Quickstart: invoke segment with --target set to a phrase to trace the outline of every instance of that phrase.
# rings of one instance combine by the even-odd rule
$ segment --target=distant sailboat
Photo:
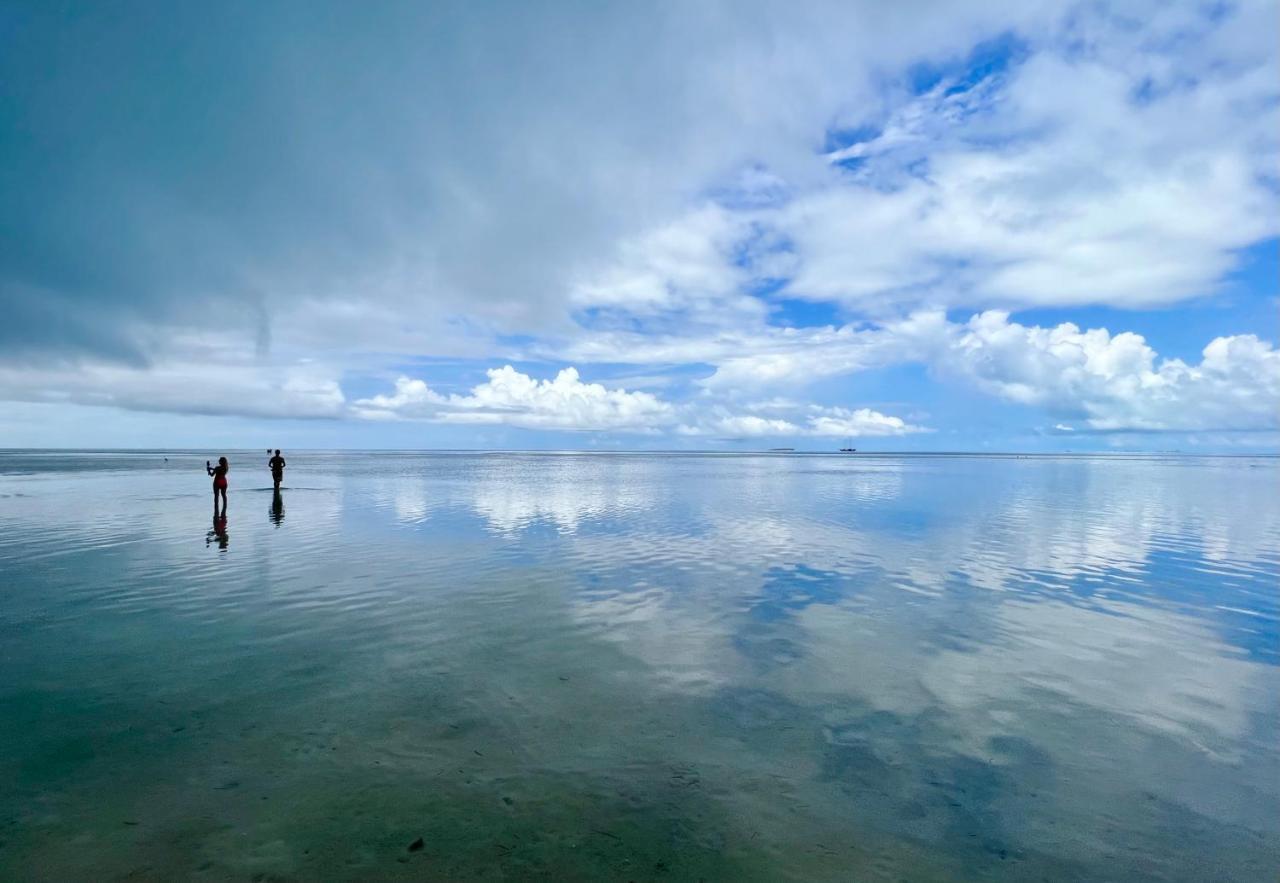
[[[846,441],[847,446],[839,449],[840,452],[845,453],[851,453],[856,452],[856,448],[851,446],[851,438]]]

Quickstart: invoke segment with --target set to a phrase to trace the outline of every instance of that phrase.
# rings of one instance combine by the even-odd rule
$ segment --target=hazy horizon
[[[833,449],[788,447],[696,448],[673,449],[653,448],[469,448],[353,447],[317,448],[298,447],[283,449],[284,453],[393,453],[422,454],[440,453],[475,454],[507,454],[684,455],[717,454],[745,456],[763,454],[800,454],[838,457],[851,454],[867,457],[917,457],[940,456],[975,457],[1032,457],[1041,458],[1064,457],[1135,457],[1152,458],[1172,456],[1210,458],[1249,458],[1280,459],[1280,451],[1185,451],[1173,449],[1129,450],[1122,449],[1037,451],[1011,450],[901,450],[858,448],[850,452]],[[37,452],[96,453],[202,453],[213,448],[177,446],[143,447],[30,447],[0,447],[0,453]],[[265,449],[234,447],[216,448],[219,453],[253,455],[270,453]]]

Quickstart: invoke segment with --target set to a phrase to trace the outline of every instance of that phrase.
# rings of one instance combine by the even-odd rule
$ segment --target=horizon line
[[[352,447],[326,448],[290,447],[296,452],[333,453],[362,453],[535,454],[560,454],[626,455],[645,454],[678,455],[762,455],[785,456],[790,455],[856,457],[876,456],[1071,457],[1123,457],[1144,456],[1280,458],[1280,452],[1226,452],[1167,450],[1122,450],[1104,451],[1072,450],[1050,451],[990,450],[868,450],[844,451],[825,449],[614,449],[610,450],[571,448],[360,448]],[[39,452],[81,453],[203,453],[214,448],[160,447],[0,447],[0,454]],[[240,453],[276,450],[253,448],[220,448],[225,451]]]

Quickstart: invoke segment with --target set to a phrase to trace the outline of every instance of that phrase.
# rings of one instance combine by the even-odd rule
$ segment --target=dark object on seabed
[[[425,844],[423,837],[417,837],[407,848],[409,852],[416,852],[422,850]]]

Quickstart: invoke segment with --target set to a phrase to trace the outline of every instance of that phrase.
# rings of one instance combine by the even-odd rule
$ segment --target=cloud
[[[735,413],[723,404],[696,402],[673,404],[647,392],[610,389],[600,384],[583,382],[576,368],[567,367],[550,380],[538,380],[506,366],[488,371],[488,379],[465,395],[437,393],[424,381],[403,376],[396,380],[394,392],[356,400],[352,412],[365,419],[417,419],[444,423],[499,424],[535,429],[656,433],[670,429],[680,435],[743,438],[774,436],[815,437],[904,435],[927,430],[898,418],[865,408],[855,410],[799,405],[787,402],[756,403],[753,411],[806,410],[808,415],[795,420],[756,413]]]
[[[1082,330],[1068,322],[1049,329],[1010,322],[1007,314],[993,310],[973,317],[965,326],[952,328],[942,360],[945,369],[1006,400],[1042,407],[1053,414],[1083,418],[1089,428],[1101,431],[1130,431],[1271,430],[1280,426],[1280,351],[1253,335],[1214,338],[1204,349],[1200,363],[1192,366],[1179,359],[1160,360],[1142,336],[1129,332],[1112,335],[1105,329]]]
[[[922,427],[910,425],[899,417],[891,416],[866,408],[851,410],[843,408],[831,408],[809,420],[809,435],[831,437],[892,436],[927,431]]]
[[[1070,322],[1048,327],[1019,324],[1001,310],[975,314],[967,322],[950,322],[940,311],[925,311],[891,322],[804,329],[767,329],[751,334],[678,340],[687,357],[714,366],[700,382],[703,394],[682,400],[676,387],[656,393],[586,382],[572,365],[545,379],[532,378],[509,365],[488,370],[486,380],[465,394],[442,394],[423,380],[401,376],[389,392],[348,402],[334,366],[310,360],[264,361],[250,351],[224,348],[216,335],[178,339],[149,369],[92,360],[41,368],[0,366],[0,398],[16,401],[107,406],[125,410],[270,418],[405,419],[460,425],[508,425],[527,429],[676,434],[725,438],[905,436],[932,430],[874,409],[813,404],[802,396],[743,399],[751,391],[776,389],[800,392],[816,380],[911,363],[926,365],[937,380],[959,383],[1051,416],[1053,432],[1271,431],[1280,425],[1280,350],[1252,334],[1217,337],[1205,345],[1199,363],[1161,358],[1141,335],[1099,328],[1083,330]],[[649,361],[664,343],[610,336],[605,361]]]
[[[328,5],[323,14],[283,6],[113,11],[40,5],[7,17],[0,76],[13,98],[1,111],[7,136],[0,145],[0,304],[9,320],[0,329],[0,355],[87,354],[141,364],[149,358],[152,330],[201,327],[216,304],[222,328],[251,339],[264,321],[275,326],[271,347],[291,346],[295,327],[333,353],[345,351],[352,328],[312,327],[314,306],[358,305],[401,315],[404,331],[427,335],[444,319],[464,317],[488,332],[530,333],[566,327],[584,281],[607,255],[666,226],[717,182],[755,165],[803,178],[822,166],[812,146],[834,114],[875,94],[872,72],[939,53],[952,54],[1005,27],[1034,27],[1060,4],[993,4],[971,9],[926,2],[931,28],[919,28],[922,12],[868,4],[710,4],[643,9],[620,5],[458,8],[392,3],[369,9]]]
[[[742,268],[734,265],[733,254],[738,242],[750,233],[747,222],[715,204],[705,204],[675,221],[620,244],[615,260],[604,262],[594,275],[587,275],[570,291],[573,305],[586,308],[624,310],[633,316],[650,315],[703,308],[714,302],[719,309],[735,306],[755,315],[762,315],[766,305],[741,291],[751,279]]]
[[[715,436],[729,438],[784,437],[847,438],[900,436],[932,431],[925,427],[909,424],[901,418],[884,414],[866,407],[854,410],[837,407],[808,406],[808,416],[790,419],[779,417],[763,417],[756,414],[732,414],[722,407],[710,409],[709,413],[698,413],[697,422],[682,424],[676,429],[679,434],[691,436]]]
[[[963,383],[1004,400],[1033,407],[1060,418],[1078,419],[1095,431],[1246,431],[1275,429],[1280,421],[1280,351],[1254,335],[1219,336],[1204,348],[1201,363],[1192,366],[1179,359],[1161,359],[1141,335],[1098,328],[1083,331],[1071,322],[1048,328],[1018,324],[1003,310],[974,314],[966,323],[950,322],[942,311],[926,310],[893,321],[802,329],[780,328],[680,339],[636,339],[627,334],[606,333],[572,350],[579,357],[593,355],[605,361],[661,360],[671,353],[715,366],[701,382],[708,391],[720,394],[766,389],[801,390],[818,380],[903,364],[923,364],[938,378]],[[838,432],[839,419],[806,427],[828,426],[830,435],[856,435],[875,424],[866,422]],[[764,435],[768,426],[746,420],[735,434]]]
[[[1227,9],[1151,6],[1144,23],[1100,9],[1078,10],[1061,25],[1010,36],[987,64],[953,65],[926,91],[891,90],[828,137],[852,142],[814,158],[826,160],[826,169],[753,167],[676,220],[668,220],[622,245],[612,270],[599,270],[600,282],[578,289],[576,297],[630,311],[633,322],[610,325],[661,335],[671,329],[652,321],[654,312],[704,310],[697,318],[732,334],[751,326],[751,309],[709,311],[745,288],[830,303],[885,319],[924,307],[1011,308],[1100,304],[1138,309],[1212,295],[1246,247],[1280,233],[1280,215],[1273,210],[1280,188],[1274,172],[1280,153],[1280,88],[1274,76],[1275,47],[1255,36],[1280,26],[1274,5],[1247,2]]]
[[[718,417],[714,417],[697,425],[683,424],[676,430],[683,435],[693,436],[714,435],[725,437],[734,437],[796,436],[802,433],[801,427],[785,419],[766,418],[755,415],[726,415]]]
[[[554,379],[539,381],[508,366],[487,371],[488,381],[474,387],[468,395],[442,395],[430,389],[424,381],[403,377],[397,379],[394,393],[359,400],[354,404],[357,415],[373,419],[392,417],[433,420],[447,423],[502,424],[534,429],[613,431],[649,431],[672,422],[675,412],[673,407],[650,393],[611,389],[599,384],[582,382],[576,369],[572,367],[561,370]]]
[[[1272,51],[1256,38],[1274,14],[1267,4],[1241,4],[1214,16],[1147,10],[1138,30],[1091,9],[1062,20],[1067,3],[926,5],[895,11],[873,4],[760,5],[749,17],[719,6],[642,13],[622,7],[463,11],[394,7],[304,17],[278,7],[101,22],[95,12],[32,11],[18,20],[2,73],[17,94],[0,169],[7,198],[0,221],[13,237],[0,268],[6,352],[52,349],[145,359],[149,326],[200,325],[210,304],[225,305],[221,324],[247,336],[274,322],[273,347],[300,337],[336,349],[353,330],[312,323],[312,312],[356,303],[426,334],[442,319],[467,316],[481,329],[528,332],[560,328],[583,302],[623,302],[649,311],[681,302],[681,291],[704,288],[720,295],[741,270],[726,238],[755,236],[761,213],[794,246],[796,294],[856,301],[931,281],[956,256],[984,265],[993,297],[1053,299],[1039,279],[1072,283],[1058,294],[1072,302],[1133,291],[1111,258],[1126,252],[1150,281],[1146,298],[1182,297],[1230,262],[1230,249],[1274,226],[1258,173],[1274,154]],[[922,96],[899,87],[892,74],[926,60],[955,68],[977,42],[1011,32],[1025,49],[1010,67],[972,85],[953,72]],[[831,127],[878,127],[878,136],[825,155],[817,148]],[[141,42],[157,49],[182,45],[186,63],[159,76]],[[854,176],[829,164],[856,157],[866,165]],[[197,24],[205,38],[195,51],[184,38]],[[1193,33],[1196,51],[1164,34]],[[1073,27],[1092,27],[1086,54]],[[699,235],[731,260],[712,261]]]
[[[1168,304],[1213,292],[1222,274],[1235,266],[1239,249],[1280,232],[1280,218],[1275,211],[1280,87],[1258,75],[1263,59],[1220,59],[1220,66],[1183,72],[1188,79],[1146,100],[1134,98],[1150,81],[1144,65],[1113,58],[1071,58],[1065,50],[1045,49],[1010,71],[968,88],[948,80],[892,114],[881,136],[860,146],[862,164],[840,183],[814,190],[779,213],[776,224],[801,257],[788,289],[796,296],[833,300],[880,312],[910,303],[1022,306],[1095,304],[1134,307]]]
[[[184,340],[146,367],[96,360],[37,367],[12,367],[0,363],[0,400],[113,407],[127,411],[279,419],[337,419],[347,415],[347,401],[332,367],[314,361],[270,362],[257,359],[250,353],[224,352],[201,341]]]
[[[994,361],[1004,344],[946,320],[987,310],[1101,304],[1137,309],[1214,296],[1247,247],[1280,233],[1275,169],[1280,149],[1280,89],[1275,80],[1277,5],[1249,0],[1226,5],[1027,3],[747,3],[638,9],[621,5],[331,8],[322,16],[279,6],[193,9],[173,15],[38,6],[6,21],[11,51],[0,54],[0,78],[15,98],[0,109],[0,291],[0,397],[194,413],[375,418],[610,431],[691,431],[737,437],[913,431],[844,401],[845,414],[745,409],[744,400],[907,362],[1044,411],[1078,430],[1266,428],[1275,388],[1250,372],[1274,369],[1255,316],[1197,366],[1149,358],[1122,333],[1082,369],[1032,340],[1000,367],[966,361],[961,340]],[[511,370],[458,397],[417,382],[350,405],[340,386],[345,377],[385,376],[422,356],[470,359],[467,369],[541,360],[564,366],[613,362],[700,380],[661,388],[663,399],[561,376],[538,381]],[[829,327],[785,327],[796,299],[818,302]],[[1120,360],[1109,380],[1102,359]]]
[[[875,136],[828,155],[833,162],[857,161],[838,184],[817,189],[782,212],[777,222],[803,259],[790,287],[795,294],[881,310],[913,301],[964,306],[1029,306],[1097,303],[1134,307],[1171,303],[1212,292],[1220,276],[1236,264],[1238,249],[1280,232],[1275,165],[1280,153],[1280,86],[1273,77],[1274,49],[1238,33],[1241,20],[1263,29],[1277,25],[1274,7],[1248,3],[1230,10],[1230,27],[1212,11],[1157,12],[1145,29],[1105,14],[1090,20],[1087,49],[1070,29],[1042,43],[1031,43],[1009,64],[974,82],[954,75],[891,110]]]
[[[434,415],[448,402],[448,398],[434,391],[423,380],[400,376],[395,382],[395,393],[388,395],[380,394],[369,398],[357,400],[353,405],[362,416],[372,419]]]

